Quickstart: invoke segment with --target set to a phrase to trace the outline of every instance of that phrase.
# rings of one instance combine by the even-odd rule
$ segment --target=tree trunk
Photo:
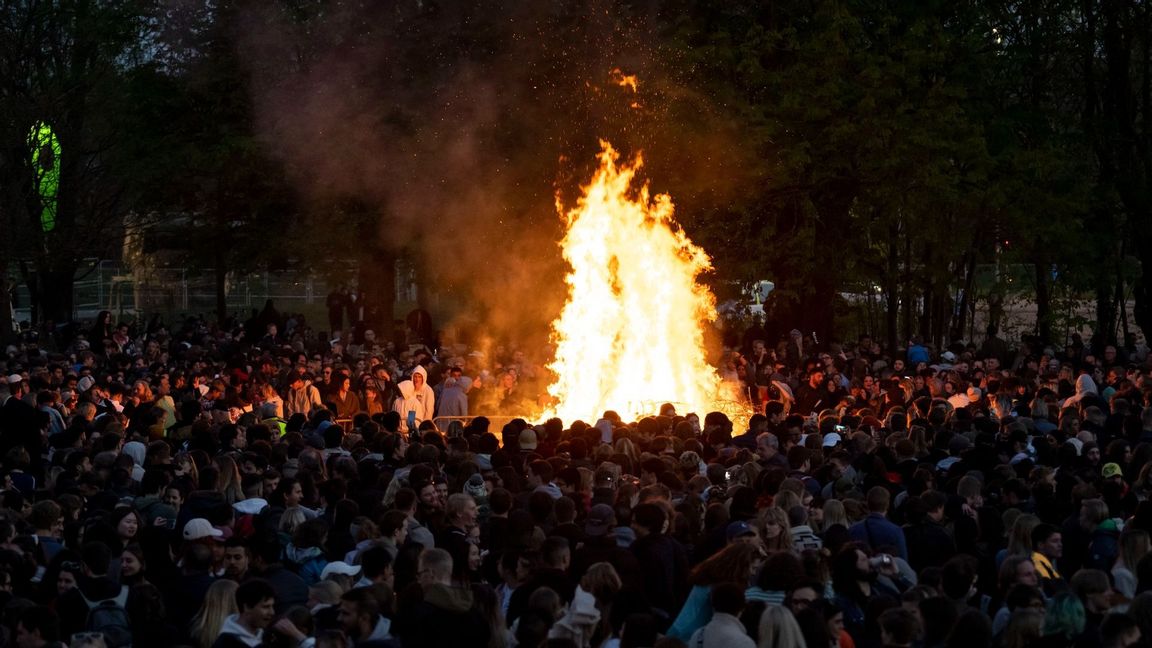
[[[0,344],[7,345],[15,336],[14,324],[12,315],[13,311],[12,299],[15,283],[8,278],[7,272],[8,264],[6,258],[0,257]]]
[[[217,321],[222,324],[227,320],[228,315],[226,287],[227,275],[227,265],[224,253],[222,247],[218,247],[216,255],[214,275]],[[258,331],[259,335],[263,336],[265,331]]]
[[[1133,317],[1137,325],[1148,335],[1152,332],[1152,247],[1145,244],[1137,247],[1141,265],[1141,274],[1135,282],[1133,287],[1134,299]]]
[[[1115,343],[1116,311],[1112,283],[1106,273],[1102,273],[1096,288],[1096,323],[1091,342],[1092,353],[1100,353],[1105,345]]]
[[[396,299],[396,260],[392,255],[376,246],[371,246],[371,250],[361,262],[359,270],[358,285],[365,295],[366,325],[380,335],[382,331],[390,331],[395,318],[394,307]]]
[[[934,342],[932,334],[932,326],[935,319],[935,312],[937,303],[934,286],[929,282],[925,286],[921,294],[923,309],[918,322],[917,333],[927,342]]]
[[[66,267],[57,267],[39,270],[35,273],[33,284],[29,287],[34,291],[37,308],[35,325],[43,326],[49,323],[59,324],[71,321],[73,316],[73,288],[75,273],[75,267],[68,263]]]
[[[897,348],[899,303],[898,259],[894,245],[898,235],[897,229],[894,225],[890,227],[887,266],[887,271],[885,279],[886,308],[885,317],[887,348],[894,353]]]
[[[975,252],[968,251],[963,262],[964,268],[963,286],[955,313],[955,320],[950,331],[950,341],[960,340],[965,337],[966,321],[972,302],[972,292],[974,283],[976,260]]]
[[[1051,328],[1052,324],[1051,283],[1048,265],[1040,261],[1034,264],[1035,269],[1036,303],[1036,332],[1042,344],[1049,344],[1052,340],[1052,333]]]
[[[913,319],[916,306],[915,301],[915,292],[912,285],[912,267],[911,240],[910,236],[904,236],[904,252],[903,257],[904,263],[901,274],[902,322],[901,339],[905,341],[910,340],[913,334]]]

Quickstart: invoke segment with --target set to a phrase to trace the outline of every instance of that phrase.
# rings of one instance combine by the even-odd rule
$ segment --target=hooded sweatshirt
[[[591,646],[592,637],[600,620],[601,614],[597,608],[594,596],[577,586],[573,600],[567,609],[564,616],[554,624],[548,634],[549,638],[570,638],[578,647],[587,648]]]
[[[229,635],[246,645],[253,648],[257,648],[261,645],[262,641],[263,630],[258,630],[253,634],[238,621],[238,614],[232,614],[227,617],[221,628],[220,635]]]
[[[422,421],[430,419],[431,410],[427,409],[424,404],[416,397],[414,383],[408,379],[399,383],[398,387],[401,393],[401,397],[396,399],[393,410],[400,415],[400,431],[406,433],[414,431],[408,429],[408,418],[409,412],[415,412],[415,426],[419,426]],[[435,402],[433,397],[431,402]]]
[[[320,581],[324,569],[328,563],[324,556],[322,548],[317,547],[299,548],[290,543],[285,550],[285,559],[297,566],[299,575],[309,587]]]
[[[436,399],[433,389],[428,383],[428,374],[426,369],[421,365],[417,365],[413,371],[413,375],[420,374],[423,376],[423,385],[418,389],[414,389],[414,397],[423,405],[424,410],[427,414],[426,419],[430,419],[434,416]]]
[[[139,442],[133,441],[125,444],[122,449],[122,453],[128,455],[133,459],[134,463],[132,470],[132,477],[133,481],[140,482],[145,472],[142,466],[146,455],[146,446]]]
[[[1071,397],[1064,401],[1061,407],[1067,407],[1072,406],[1078,403],[1088,396],[1094,396],[1098,395],[1097,388],[1093,379],[1089,374],[1082,374],[1076,378],[1076,393]]]
[[[450,378],[445,381],[441,392],[439,416],[464,417],[468,416],[468,401],[467,392],[470,388],[472,383],[471,378],[461,377],[457,379]]]

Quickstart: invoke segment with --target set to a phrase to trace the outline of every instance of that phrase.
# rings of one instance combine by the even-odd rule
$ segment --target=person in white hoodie
[[[1095,382],[1092,376],[1088,374],[1082,374],[1077,377],[1075,385],[1075,394],[1064,401],[1061,406],[1062,408],[1075,406],[1086,398],[1098,396],[1098,390]]]
[[[275,591],[269,583],[261,579],[254,579],[245,582],[238,587],[235,595],[238,612],[227,617],[216,640],[213,644],[213,648],[257,648],[262,645],[265,629],[271,624],[275,614]]]
[[[436,398],[433,388],[427,384],[428,375],[426,369],[421,365],[417,365],[413,370],[411,377],[414,389],[414,396],[423,406],[424,410],[427,414],[427,419],[431,419],[434,415]]]
[[[549,631],[549,638],[569,638],[580,648],[593,648],[593,638],[601,624],[601,607],[614,599],[622,587],[621,579],[613,566],[606,562],[599,562],[589,567],[579,583],[571,603],[567,608],[562,618],[557,621]]]
[[[406,380],[397,384],[402,395],[394,401],[393,410],[400,415],[400,432],[404,434],[410,434],[416,430],[421,422],[430,418],[430,412],[417,397],[413,381]]]

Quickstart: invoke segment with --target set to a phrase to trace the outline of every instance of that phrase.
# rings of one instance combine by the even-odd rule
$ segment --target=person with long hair
[[[191,626],[191,636],[195,641],[198,648],[211,648],[219,635],[225,621],[229,616],[238,612],[235,597],[238,584],[232,580],[222,579],[216,581],[209,586],[204,602],[192,621]]]
[[[327,396],[327,402],[333,405],[335,417],[344,419],[353,417],[363,409],[359,397],[352,388],[352,379],[345,373],[341,372],[334,376],[331,387]]]
[[[146,563],[143,550],[139,544],[129,544],[120,555],[120,584],[133,586],[147,582],[146,577]]]
[[[1032,537],[1032,531],[1041,523],[1041,519],[1036,515],[1025,513],[1018,516],[1012,524],[1008,536],[1007,547],[996,555],[997,564],[1002,564],[1006,557],[1016,555],[1031,556],[1033,550]]]
[[[173,483],[180,482],[188,484],[194,489],[199,483],[199,472],[197,464],[191,453],[187,452],[178,452],[173,459],[172,464],[174,476]]]
[[[686,642],[697,629],[701,628],[711,619],[712,611],[709,597],[714,586],[721,583],[731,583],[747,588],[763,563],[764,555],[760,548],[748,543],[738,542],[726,547],[695,567],[689,575],[689,584],[692,586],[688,597],[667,634]]]
[[[855,543],[844,546],[835,556],[832,565],[832,583],[835,596],[833,600],[843,611],[845,629],[856,643],[861,643],[864,639],[866,611],[871,603],[877,599],[898,599],[899,594],[884,586],[877,578],[881,575],[889,576],[893,581],[899,580],[899,570],[894,559],[880,555],[874,562],[865,550]]]
[[[1127,599],[1131,600],[1136,596],[1137,582],[1137,566],[1144,557],[1152,550],[1149,533],[1144,530],[1129,527],[1122,532],[1120,538],[1118,556],[1111,570],[1115,590]]]
[[[572,602],[568,606],[563,615],[552,627],[549,632],[549,638],[570,638],[578,648],[592,648],[599,645],[610,632],[607,622],[609,615],[609,607],[623,585],[613,565],[605,562],[592,564],[585,573],[576,589]]]
[[[793,546],[788,517],[784,510],[774,506],[764,509],[761,515],[762,543],[766,552],[773,553],[784,551],[791,551]]]
[[[219,455],[213,458],[213,463],[219,472],[215,490],[223,495],[226,502],[231,505],[244,499],[241,483],[240,472],[235,460],[230,455]]]
[[[759,621],[758,648],[807,648],[807,643],[799,625],[789,609],[779,605],[770,605],[765,608]]]
[[[831,527],[839,525],[847,529],[851,524],[848,518],[842,501],[837,499],[827,499],[823,506],[823,529],[827,532]]]

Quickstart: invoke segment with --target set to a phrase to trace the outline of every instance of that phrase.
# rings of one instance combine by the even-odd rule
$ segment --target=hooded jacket
[[[427,409],[424,403],[416,397],[414,383],[408,379],[397,384],[402,396],[394,402],[393,410],[400,415],[400,431],[408,434],[414,430],[408,430],[408,412],[415,412],[415,424],[418,428],[420,423],[431,418],[431,410]]]
[[[311,586],[320,581],[323,570],[328,563],[321,548],[317,547],[299,548],[290,543],[285,550],[285,559],[291,564],[297,567],[297,572],[307,585]]]
[[[440,411],[436,414],[440,416],[463,417],[468,416],[469,403],[467,393],[473,381],[469,378],[463,376],[455,380],[451,379],[446,380],[441,391],[440,400]]]
[[[1076,404],[1087,398],[1098,396],[1097,388],[1094,379],[1088,374],[1080,374],[1076,380],[1076,393],[1071,397],[1065,400],[1061,407],[1068,407]]]
[[[227,617],[213,646],[215,648],[221,648],[225,646],[238,646],[243,645],[252,648],[257,648],[263,644],[263,630],[258,630],[253,634],[239,622],[237,613]]]
[[[133,481],[139,482],[143,479],[144,471],[143,464],[145,459],[146,451],[144,444],[136,441],[131,441],[123,445],[122,453],[131,457],[134,463],[132,470],[132,477]]]
[[[169,529],[174,528],[177,516],[176,510],[171,506],[165,503],[159,496],[153,495],[136,497],[133,501],[133,507],[139,512],[141,517],[146,525],[150,525],[159,517],[167,520]]]
[[[423,376],[423,385],[418,389],[414,389],[414,395],[416,399],[422,403],[429,419],[434,416],[436,399],[433,388],[428,383],[428,374],[426,369],[421,365],[417,365],[413,370],[412,375],[419,374]]]
[[[591,648],[591,641],[601,617],[600,612],[597,608],[594,596],[577,586],[572,602],[568,607],[563,617],[553,625],[548,634],[548,638],[569,638],[580,648]]]

